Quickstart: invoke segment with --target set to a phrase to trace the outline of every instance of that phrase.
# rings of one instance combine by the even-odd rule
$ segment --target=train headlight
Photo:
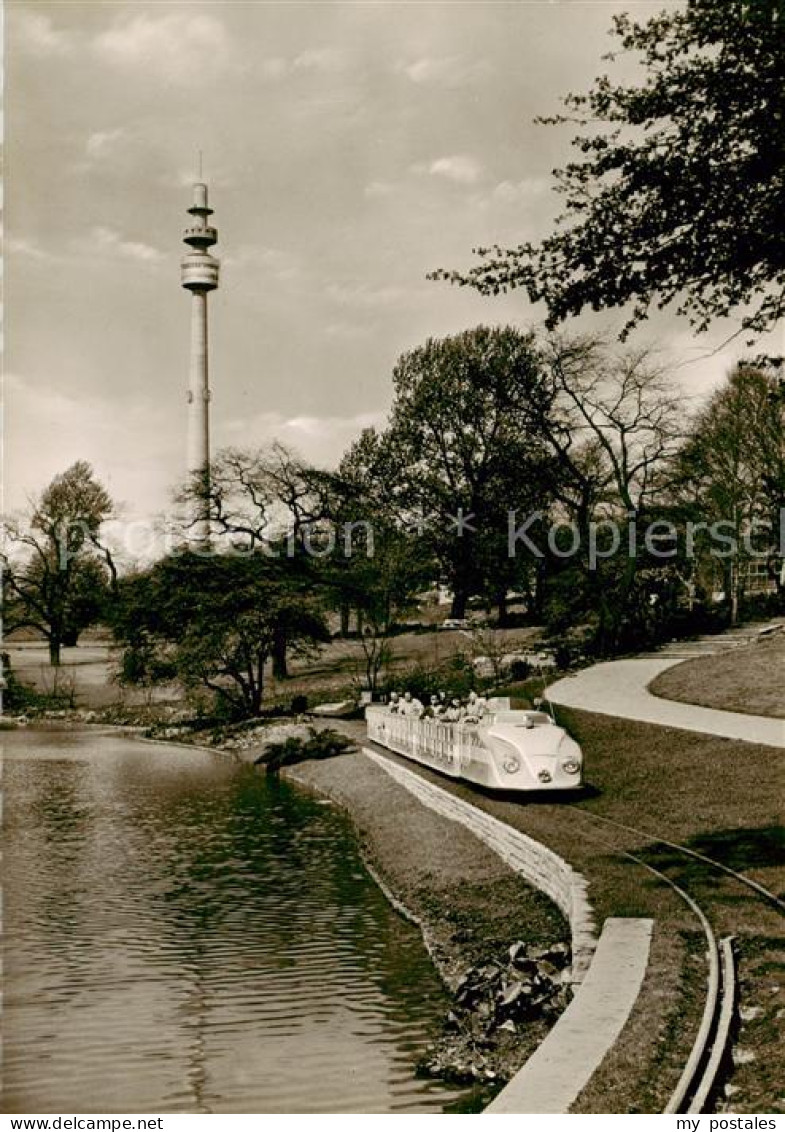
[[[552,777],[551,773],[547,770],[543,769],[538,772],[538,776],[539,781],[543,783],[547,783],[551,781]]]
[[[521,769],[521,761],[515,754],[509,754],[503,759],[502,766],[505,772],[509,774],[515,774]]]
[[[562,763],[562,769],[568,774],[577,774],[580,770],[580,763],[575,759],[571,758],[566,760]]]

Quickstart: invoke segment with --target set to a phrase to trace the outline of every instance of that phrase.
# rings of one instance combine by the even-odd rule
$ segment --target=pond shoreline
[[[510,947],[519,941],[536,950],[570,942],[570,928],[560,911],[547,897],[526,882],[469,831],[428,809],[381,771],[361,751],[321,762],[306,762],[282,770],[287,781],[331,800],[346,812],[354,825],[365,866],[394,908],[418,927],[436,969],[452,996],[468,973],[491,964],[506,965]],[[486,1082],[486,1102],[515,1074],[542,1041],[555,1019],[538,1018],[512,1032],[497,1033],[495,1042],[486,1042],[480,1033],[471,1045],[476,1080]],[[447,1032],[438,1044],[447,1063],[466,1061],[466,1046]]]

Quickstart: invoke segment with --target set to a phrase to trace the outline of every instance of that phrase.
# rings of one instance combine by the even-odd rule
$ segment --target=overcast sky
[[[164,509],[184,466],[190,299],[179,287],[180,242],[200,148],[218,230],[223,285],[210,299],[213,446],[257,446],[277,437],[319,462],[331,464],[364,425],[383,421],[391,399],[390,371],[398,355],[426,339],[481,323],[529,325],[542,316],[519,294],[494,300],[424,278],[436,266],[467,267],[475,244],[512,244],[544,234],[558,209],[549,172],[569,155],[570,129],[535,126],[532,117],[557,110],[560,94],[585,88],[599,71],[613,11],[633,7],[642,17],[665,5],[584,0],[454,3],[113,3],[7,3],[8,141],[6,270],[7,296],[5,465],[7,510],[15,508],[78,457],[88,459],[130,517]],[[703,358],[733,327],[696,341],[683,323],[659,317],[643,333],[671,352],[689,395],[704,394],[743,348],[741,343],[712,358]]]

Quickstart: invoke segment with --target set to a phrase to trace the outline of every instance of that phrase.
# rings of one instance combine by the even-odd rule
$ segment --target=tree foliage
[[[545,502],[552,464],[539,424],[548,413],[549,393],[535,339],[510,327],[479,327],[445,339],[432,339],[399,359],[393,373],[395,395],[388,427],[382,432],[366,431],[348,456],[349,461],[362,468],[367,483],[375,484],[380,504],[401,525],[417,532],[454,594],[453,616],[463,617],[469,596],[511,589],[517,567],[507,552],[507,519],[509,511]]]
[[[34,504],[27,520],[7,525],[8,547],[3,556],[4,616],[6,631],[26,627],[41,632],[48,642],[52,664],[59,665],[62,645],[75,645],[83,629],[94,623],[103,612],[108,591],[116,585],[117,577],[111,554],[101,541],[101,527],[113,512],[112,500],[86,461],[78,461],[53,480]]]
[[[770,372],[753,364],[740,364],[694,416],[674,467],[675,498],[684,517],[710,524],[721,524],[725,533],[734,540],[735,552],[715,561],[714,569],[706,571],[705,534],[696,540],[698,552],[692,577],[696,585],[711,589],[715,567],[721,565],[722,581],[732,623],[736,620],[753,558],[765,565],[777,587],[782,590],[782,549],[779,543],[782,518],[785,513],[785,439],[781,387]]]
[[[544,300],[551,326],[583,310],[631,306],[626,330],[643,320],[652,304],[662,307],[671,303],[701,331],[717,318],[740,314],[743,328],[755,334],[770,329],[785,311],[785,0],[688,0],[686,9],[670,9],[641,24],[627,15],[615,16],[613,29],[621,54],[638,53],[644,72],[639,84],[616,83],[603,74],[588,93],[566,96],[565,113],[544,121],[552,123],[577,122],[581,131],[572,143],[579,156],[554,174],[566,205],[553,233],[538,244],[527,242],[513,249],[477,248],[482,261],[467,273],[441,272],[436,274],[492,294],[523,286],[533,301]]]
[[[288,646],[295,654],[306,655],[329,636],[319,605],[308,593],[307,584],[292,563],[275,563],[258,551],[247,555],[181,553],[159,561],[150,570],[122,580],[113,625],[115,636],[125,649],[122,672],[128,682],[143,684],[175,677],[187,688],[204,687],[213,693],[239,716],[255,716],[261,712],[265,683],[265,667],[272,655],[278,635],[285,630]]]

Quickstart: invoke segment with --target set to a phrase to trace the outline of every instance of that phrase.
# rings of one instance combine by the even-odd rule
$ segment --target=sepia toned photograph
[[[785,1108],[785,0],[6,0],[4,7],[4,178],[0,766],[2,770],[2,1113],[6,1132],[187,1132],[204,1116],[240,1129],[248,1116],[510,1115],[543,1132],[606,1115],[657,1117],[668,1132],[775,1132]]]

